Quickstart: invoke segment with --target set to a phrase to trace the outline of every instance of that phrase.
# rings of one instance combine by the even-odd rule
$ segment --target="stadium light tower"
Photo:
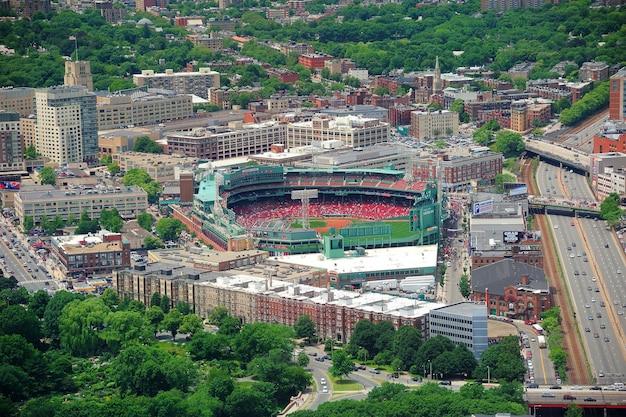
[[[306,230],[309,226],[309,205],[310,199],[314,199],[318,198],[318,189],[312,189],[306,190],[295,190],[291,192],[291,200],[300,200],[302,204],[302,228]]]

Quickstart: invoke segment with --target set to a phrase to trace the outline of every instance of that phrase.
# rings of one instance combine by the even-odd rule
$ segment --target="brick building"
[[[414,107],[405,105],[396,105],[389,107],[389,113],[388,118],[391,125],[393,126],[410,125],[411,121],[411,114],[415,109]]]
[[[605,126],[603,130],[594,136],[593,141],[593,153],[606,153],[615,152],[626,153],[626,123],[616,122],[618,123],[611,123]]]
[[[619,121],[626,121],[626,103],[625,99],[626,93],[626,67],[624,67],[610,78],[609,115],[609,119]]]
[[[283,83],[287,84],[291,84],[297,82],[299,78],[298,72],[291,71],[283,68],[271,68],[267,70],[267,74],[271,77],[275,77],[279,79]]]
[[[389,321],[396,328],[406,325],[418,328],[423,334],[427,334],[428,312],[445,305],[385,294],[365,293],[317,287],[250,275],[224,272],[220,273],[208,272],[194,268],[157,263],[147,265],[115,272],[113,276],[113,287],[121,297],[127,297],[149,305],[152,294],[157,293],[168,296],[173,307],[180,301],[187,302],[196,314],[205,317],[218,306],[223,307],[246,323],[261,321],[292,326],[302,314],[309,315],[315,324],[318,336],[341,341],[348,341],[358,320]]]
[[[609,67],[606,63],[602,62],[597,62],[593,61],[591,62],[584,62],[581,66],[579,70],[579,76],[582,81],[601,81],[605,80],[609,78]]]
[[[313,53],[301,54],[297,61],[306,68],[311,70],[315,70],[324,68],[325,62],[333,58],[328,55],[319,54]]]
[[[472,294],[470,298],[474,301],[486,301],[489,309],[489,314],[513,318],[538,320],[541,314],[553,306],[550,288],[543,270],[534,266],[508,259],[504,259],[472,270]]]
[[[130,244],[118,233],[111,233],[103,230],[95,234],[64,236],[55,236],[51,238],[52,255],[58,260],[58,264],[65,275],[73,277],[87,277],[95,275],[108,274],[115,270],[130,268]]]

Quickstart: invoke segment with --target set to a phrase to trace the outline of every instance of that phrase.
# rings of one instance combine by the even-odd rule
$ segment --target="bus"
[[[537,338],[538,344],[539,344],[539,348],[546,348],[546,341],[545,336],[541,335],[540,334]]]
[[[538,324],[533,324],[532,327],[537,333],[537,334],[542,335],[544,333],[544,329]]]

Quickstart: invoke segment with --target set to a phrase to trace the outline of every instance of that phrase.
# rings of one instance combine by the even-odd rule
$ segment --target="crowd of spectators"
[[[309,218],[332,217],[345,217],[372,220],[380,220],[409,215],[410,201],[394,200],[380,201],[376,199],[369,200],[344,198],[338,199],[327,198],[316,200],[311,200],[309,204]],[[300,201],[290,200],[271,200],[267,199],[248,204],[239,204],[232,208],[236,215],[238,223],[247,228],[253,227],[271,219],[289,220],[297,221],[302,215],[302,205]]]

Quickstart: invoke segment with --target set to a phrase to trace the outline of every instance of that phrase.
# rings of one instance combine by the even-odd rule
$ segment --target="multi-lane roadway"
[[[608,236],[602,236],[602,231],[606,232],[604,222],[591,220],[551,215],[548,217],[555,239],[557,249],[576,316],[585,349],[595,378],[600,384],[609,384],[615,382],[623,382],[626,377],[626,362],[622,337],[623,327],[613,319],[613,298],[623,290],[617,271],[626,269],[620,253],[616,252],[611,255],[604,252],[615,252],[604,247]],[[537,184],[542,195],[554,197],[584,200],[592,200],[593,197],[584,177],[541,162],[537,174]],[[612,286],[621,290],[611,291]]]
[[[23,241],[6,219],[2,217],[0,219],[0,266],[5,274],[9,276],[13,275],[18,281],[20,285],[31,291],[36,291],[42,289],[51,291],[58,289],[57,283],[49,276],[41,260],[34,252],[27,242]]]

